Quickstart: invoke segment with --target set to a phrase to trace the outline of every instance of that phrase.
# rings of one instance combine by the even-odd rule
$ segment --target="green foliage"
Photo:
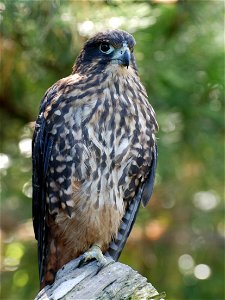
[[[108,28],[118,27],[133,33],[137,43],[135,51],[141,79],[147,89],[152,104],[155,109],[160,128],[158,135],[159,158],[154,195],[150,204],[146,209],[141,209],[134,229],[121,257],[121,261],[128,264],[147,277],[158,290],[166,291],[167,299],[182,300],[223,299],[224,280],[222,258],[224,254],[223,242],[224,236],[224,206],[222,202],[223,191],[224,161],[223,151],[224,119],[223,113],[224,79],[223,2],[217,1],[183,1],[172,4],[158,4],[147,1],[29,1],[9,0],[0,3],[1,37],[1,78],[0,93],[1,109],[0,113],[1,125],[1,204],[2,286],[1,299],[31,299],[38,293],[38,283],[36,245],[32,232],[31,211],[31,154],[30,150],[32,131],[31,122],[36,119],[40,102],[47,88],[59,79],[70,74],[75,59],[87,37],[98,31]]]

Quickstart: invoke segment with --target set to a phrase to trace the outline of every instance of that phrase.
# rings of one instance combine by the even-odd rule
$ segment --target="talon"
[[[107,264],[107,260],[106,259],[103,255],[101,249],[98,245],[94,244],[90,249],[83,254],[83,258],[86,263],[87,261],[92,259],[96,259],[101,266],[103,266]]]

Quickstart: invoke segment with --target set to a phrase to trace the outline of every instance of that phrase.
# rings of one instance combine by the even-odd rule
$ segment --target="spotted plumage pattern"
[[[157,156],[155,134],[158,128],[154,111],[148,101],[146,91],[139,79],[133,50],[135,43],[134,38],[125,31],[117,30],[111,30],[96,35],[85,43],[84,47],[77,59],[71,75],[60,80],[47,90],[41,104],[33,138],[33,220],[35,236],[38,241],[38,248],[39,270],[41,287],[53,282],[57,270],[70,260],[77,257],[87,251],[92,245],[98,245],[102,252],[106,252],[116,260],[121,252],[132,227],[140,204],[146,205],[152,193]]]

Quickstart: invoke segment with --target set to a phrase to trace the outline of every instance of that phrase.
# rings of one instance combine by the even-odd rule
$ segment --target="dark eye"
[[[114,47],[108,43],[107,42],[103,42],[102,44],[101,42],[99,49],[100,47],[100,51],[106,54],[110,54],[114,49]]]

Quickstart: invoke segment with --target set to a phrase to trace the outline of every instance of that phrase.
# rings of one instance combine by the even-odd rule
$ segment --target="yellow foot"
[[[94,244],[91,248],[82,255],[83,257],[83,261],[87,262],[87,261],[92,259],[96,259],[101,266],[105,266],[107,263],[107,261],[103,255],[101,249],[98,245]]]

